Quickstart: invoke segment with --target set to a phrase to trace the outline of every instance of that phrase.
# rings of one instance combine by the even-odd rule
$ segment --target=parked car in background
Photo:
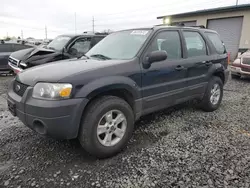
[[[33,46],[25,44],[13,43],[9,43],[5,42],[7,43],[0,44],[0,71],[3,72],[3,71],[6,72],[12,71],[11,70],[8,64],[8,59],[11,53],[15,52],[16,51],[26,49],[34,47]]]
[[[239,56],[232,64],[230,67],[231,71],[232,78],[240,78],[242,76],[250,76],[250,50],[248,50],[248,51],[240,55]]]
[[[228,68],[228,56],[224,45],[215,31],[205,29],[185,27],[155,27],[151,28],[137,29],[120,31],[110,34],[88,52],[81,58],[52,63],[45,66],[39,66],[22,72],[11,82],[8,92],[8,107],[14,116],[18,116],[23,123],[40,134],[61,139],[72,139],[78,137],[81,144],[89,153],[101,158],[114,155],[123,149],[130,139],[134,129],[134,122],[142,116],[189,100],[196,99],[200,100],[200,107],[205,111],[211,112],[219,108],[223,95],[223,86],[227,81],[229,73]]]
[[[27,49],[12,53],[9,58],[9,65],[13,70],[16,73],[28,68],[39,65],[47,63],[54,61],[79,57],[83,56],[87,52],[107,35],[98,35],[92,34],[94,35],[61,35],[57,37],[46,46],[41,46],[35,47],[31,49]]]

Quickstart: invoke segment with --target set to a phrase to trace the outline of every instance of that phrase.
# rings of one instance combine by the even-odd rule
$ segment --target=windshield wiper
[[[81,59],[82,57],[86,57],[87,59],[91,59],[89,57],[84,54],[82,54],[78,56],[77,59]]]
[[[104,60],[111,60],[112,58],[106,56],[101,54],[94,54],[89,57],[94,57]]]

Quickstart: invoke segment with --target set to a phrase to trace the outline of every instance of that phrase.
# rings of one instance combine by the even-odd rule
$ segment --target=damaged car
[[[61,35],[57,37],[51,42],[46,46],[40,46],[28,49],[18,51],[11,54],[8,60],[8,64],[11,68],[16,74],[20,72],[25,69],[39,65],[51,62],[67,59],[75,58],[83,56],[87,52],[107,35],[99,35],[93,34],[91,35]]]

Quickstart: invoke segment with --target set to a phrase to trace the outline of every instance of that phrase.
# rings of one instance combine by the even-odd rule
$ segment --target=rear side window
[[[197,32],[193,31],[185,31],[183,32],[186,44],[187,51],[188,55],[188,57],[195,57],[200,56],[207,55],[207,49],[206,44],[204,40],[201,35]]]
[[[219,37],[218,34],[214,33],[212,33],[206,32],[206,35],[213,45],[217,52],[217,53],[221,54],[225,53],[225,47],[223,43]]]
[[[92,41],[93,39],[93,45],[94,45],[101,41],[104,37],[93,37]]]

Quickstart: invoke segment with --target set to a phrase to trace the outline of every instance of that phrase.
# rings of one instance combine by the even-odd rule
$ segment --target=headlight
[[[66,99],[70,97],[72,89],[72,85],[71,84],[53,83],[37,83],[34,88],[32,96],[35,98],[53,100],[62,99]]]

